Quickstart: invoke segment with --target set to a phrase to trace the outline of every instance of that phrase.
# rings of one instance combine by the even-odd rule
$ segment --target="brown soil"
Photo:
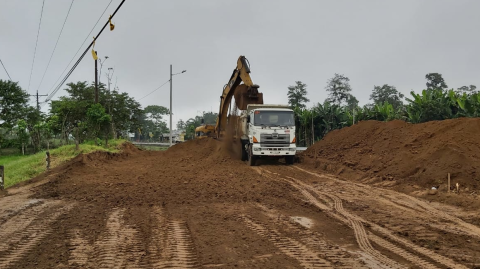
[[[0,199],[0,268],[211,268],[398,268],[405,266],[416,268],[469,268],[480,263],[476,253],[480,253],[480,230],[476,211],[463,211],[456,207],[431,204],[410,196],[386,189],[372,188],[367,184],[354,183],[322,173],[313,173],[315,169],[306,167],[308,163],[292,166],[276,163],[251,168],[237,158],[237,146],[226,140],[202,139],[178,144],[164,152],[142,151],[127,143],[122,154],[96,153],[79,156],[67,163],[26,183],[8,189],[8,194]]]
[[[447,192],[447,176],[450,172],[452,189],[458,182],[462,194],[478,193],[480,188],[480,119],[463,118],[453,120],[437,121],[420,124],[411,124],[401,121],[384,122],[370,121],[365,121],[351,127],[345,128],[331,132],[323,139],[307,150],[303,155],[304,163],[319,170],[328,170],[332,172],[341,173],[350,178],[371,178],[371,182],[392,181],[391,186],[397,185],[399,188],[418,187],[425,189],[440,185],[439,191]]]

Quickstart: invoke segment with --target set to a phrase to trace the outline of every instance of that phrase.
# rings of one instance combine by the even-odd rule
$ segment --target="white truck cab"
[[[285,158],[286,164],[293,164],[296,151],[295,126],[294,112],[288,105],[282,105],[250,104],[241,117],[241,126],[242,156],[242,160],[248,160],[249,165],[254,166],[258,158]]]

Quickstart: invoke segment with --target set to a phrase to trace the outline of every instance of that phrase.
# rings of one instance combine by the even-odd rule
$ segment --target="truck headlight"
[[[290,148],[289,151],[295,151],[297,149],[295,148]]]
[[[253,148],[254,151],[261,151],[261,148]]]

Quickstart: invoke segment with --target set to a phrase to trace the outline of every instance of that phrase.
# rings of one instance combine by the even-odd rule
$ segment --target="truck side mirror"
[[[250,123],[250,115],[247,115],[247,123]]]

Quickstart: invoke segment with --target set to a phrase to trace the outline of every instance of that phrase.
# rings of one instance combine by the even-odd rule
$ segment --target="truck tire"
[[[256,164],[256,158],[257,160],[256,156],[253,155],[251,151],[251,148],[250,151],[248,155],[248,165],[251,166],[255,166]]]
[[[287,165],[291,165],[295,163],[294,162],[295,156],[286,156],[285,159],[285,161]]]
[[[241,153],[242,152],[241,160],[244,161],[248,160],[248,153],[245,147],[245,145],[246,144],[242,143]]]

